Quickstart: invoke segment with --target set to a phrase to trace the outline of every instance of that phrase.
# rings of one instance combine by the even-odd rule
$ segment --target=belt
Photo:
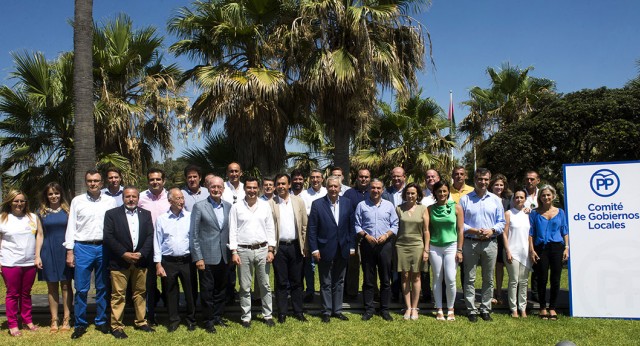
[[[481,239],[468,237],[464,237],[464,239],[469,240],[481,242],[486,242],[496,240],[496,238],[494,237],[486,239]]]
[[[192,255],[189,254],[182,256],[171,256],[163,255],[162,257],[162,261],[170,262],[175,263],[188,263],[192,262],[191,256]]]
[[[77,243],[85,245],[102,245],[103,243],[103,241],[101,240],[93,240],[91,241],[75,241],[75,243]]]
[[[268,242],[264,242],[262,243],[250,245],[240,245],[239,243],[238,247],[241,248],[247,249],[256,250],[263,247],[267,246]]]
[[[279,241],[279,245],[294,245],[299,244],[298,240],[296,239],[288,241]]]

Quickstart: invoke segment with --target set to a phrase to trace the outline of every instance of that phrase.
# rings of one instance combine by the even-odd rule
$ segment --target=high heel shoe
[[[436,320],[441,321],[445,321],[445,318],[442,310],[441,309],[437,311]]]
[[[413,311],[415,311],[415,314],[412,313],[411,316],[411,320],[418,320],[419,316],[419,308],[413,308]]]
[[[64,317],[63,320],[62,326],[60,327],[60,331],[69,331],[71,330],[70,323],[70,317]]]
[[[51,321],[50,329],[50,333],[57,333],[59,330],[58,323],[58,319],[56,318],[52,318]]]

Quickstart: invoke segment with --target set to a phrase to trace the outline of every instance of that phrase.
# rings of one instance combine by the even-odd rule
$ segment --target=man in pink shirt
[[[147,174],[149,188],[140,194],[138,206],[151,212],[152,220],[155,229],[156,220],[162,214],[166,213],[170,208],[170,204],[167,197],[167,192],[164,188],[166,178],[163,170],[156,168],[150,168]],[[146,290],[147,294],[147,321],[150,326],[156,326],[155,313],[155,309],[158,300],[162,297],[166,303],[166,299],[158,289],[157,280],[155,273],[155,264],[152,260],[149,269],[147,272]]]

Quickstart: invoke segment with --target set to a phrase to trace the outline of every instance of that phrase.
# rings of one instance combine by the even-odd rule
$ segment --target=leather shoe
[[[477,322],[478,320],[477,314],[469,314],[468,317],[469,321],[473,323]]]
[[[86,332],[86,328],[84,327],[76,327],[73,332],[71,336],[71,339],[77,339],[83,336]]]
[[[330,321],[330,316],[325,314],[324,313],[321,317],[321,321],[324,323],[329,323]]]
[[[306,292],[303,299],[304,303],[312,303],[314,299],[314,293],[312,292]]]
[[[381,316],[383,320],[388,321],[393,321],[393,317],[388,313],[390,312],[385,311],[381,313]]]
[[[176,331],[178,329],[179,325],[177,324],[172,324],[167,327],[167,331],[168,333],[172,333]]]
[[[348,317],[341,313],[335,313],[337,314],[333,314],[332,317],[336,318],[343,321],[347,321],[349,320]]]
[[[278,323],[280,323],[281,324],[286,322],[286,315],[284,314],[279,314],[278,317]]]
[[[147,318],[147,324],[152,327],[158,326],[158,325],[154,317],[150,317],[152,318]]]
[[[270,319],[265,319],[265,322],[266,326],[270,327],[274,327],[275,325],[275,321],[274,323],[273,318],[268,318]]]
[[[247,329],[251,328],[251,322],[249,321],[242,321],[242,323],[241,324],[243,328]]]
[[[140,326],[135,326],[134,329],[145,332],[154,332],[156,331],[147,324],[144,325]]]
[[[117,329],[119,330],[114,330],[110,333],[117,339],[124,339],[128,338],[127,334],[122,330]]]
[[[110,331],[110,326],[106,323],[101,325],[96,325],[96,329],[104,334],[109,334],[111,330]]]
[[[195,331],[196,329],[196,325],[195,323],[191,323],[187,325],[187,330],[190,331]]]
[[[493,320],[489,313],[488,312],[484,312],[482,313],[481,314],[481,318],[485,321],[489,322],[493,321]]]
[[[212,334],[213,334],[217,333],[217,331],[214,325],[212,324],[208,326],[205,329],[206,332]]]
[[[224,328],[228,327],[228,326],[224,320],[220,319],[218,320],[214,320],[213,324],[216,326],[219,326]]]
[[[303,313],[297,313],[292,316],[297,320],[301,322],[308,322],[307,318],[305,317]]]
[[[366,321],[370,320],[373,316],[373,314],[367,312],[363,314],[361,319],[364,321]]]

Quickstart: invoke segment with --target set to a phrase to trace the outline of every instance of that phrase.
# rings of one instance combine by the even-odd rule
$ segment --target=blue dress
[[[44,237],[43,244],[41,250],[41,258],[43,265],[43,269],[39,271],[38,281],[57,282],[71,280],[73,277],[73,269],[66,266],[66,250],[63,244],[65,240],[65,235],[68,219],[68,215],[63,209],[59,212],[55,213],[48,213],[45,217],[41,219]]]

